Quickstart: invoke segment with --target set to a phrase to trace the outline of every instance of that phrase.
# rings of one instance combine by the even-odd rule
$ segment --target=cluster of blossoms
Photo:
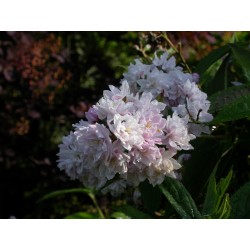
[[[212,121],[212,115],[207,112],[210,105],[206,94],[199,89],[197,85],[198,75],[185,73],[177,65],[174,57],[168,58],[168,54],[164,53],[159,59],[156,54],[154,59],[150,65],[145,64],[135,59],[135,64],[131,64],[125,74],[120,87],[109,86],[110,90],[104,91],[103,96],[96,105],[90,108],[86,115],[87,121],[82,120],[74,125],[74,131],[67,136],[63,138],[63,142],[60,146],[58,167],[63,170],[73,179],[78,179],[86,186],[114,194],[122,192],[128,186],[137,186],[146,179],[154,186],[162,183],[166,175],[177,178],[176,170],[181,167],[180,163],[173,158],[179,151],[194,149],[189,141],[199,136],[202,132],[209,133],[209,128],[202,123]]]

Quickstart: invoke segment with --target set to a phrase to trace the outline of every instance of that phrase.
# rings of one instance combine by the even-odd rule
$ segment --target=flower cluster
[[[173,56],[169,58],[168,52],[162,54],[160,58],[155,53],[155,57],[151,65],[144,64],[138,60],[135,60],[135,64],[131,64],[128,69],[128,72],[124,74],[124,77],[128,82],[131,88],[140,93],[145,92],[150,92],[156,98],[160,97],[169,109],[171,109],[177,113],[182,118],[188,117],[189,121],[188,127],[190,132],[198,137],[202,132],[209,133],[209,128],[201,123],[209,122],[213,119],[212,115],[207,112],[211,104],[207,99],[207,95],[199,89],[197,83],[199,80],[199,75],[195,73],[193,74],[183,72],[182,68],[176,65],[176,61]]]
[[[176,64],[174,56],[168,59],[168,54],[164,53],[159,59],[156,54],[151,65],[146,65],[137,60],[135,64],[131,64],[121,83],[120,87],[109,86],[110,90],[104,91],[103,96],[86,114],[87,121],[81,121],[74,125],[74,130],[67,136],[63,138],[63,142],[60,146],[58,167],[63,170],[73,179],[79,179],[85,186],[97,189],[103,188],[103,192],[110,192],[114,194],[122,192],[128,186],[137,186],[146,179],[154,186],[162,183],[166,175],[177,178],[176,170],[182,166],[173,158],[179,151],[194,149],[189,142],[202,132],[209,132],[208,127],[203,127],[202,123],[210,121],[213,117],[207,112],[210,104],[207,100],[207,96],[196,86],[197,75],[185,73]]]

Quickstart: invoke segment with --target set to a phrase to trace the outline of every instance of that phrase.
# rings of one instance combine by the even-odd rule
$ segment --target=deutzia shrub
[[[128,68],[128,72],[124,74],[120,87],[109,86],[110,90],[104,91],[103,96],[86,114],[87,121],[81,121],[73,126],[74,130],[68,136],[64,137],[58,154],[58,167],[66,172],[71,178],[80,180],[85,186],[96,189],[101,189],[114,195],[123,192],[127,186],[137,187],[142,182],[147,179],[153,186],[161,184],[166,175],[176,179],[179,174],[175,171],[182,167],[174,158],[179,151],[193,149],[190,142],[202,133],[210,133],[209,127],[203,124],[210,121],[214,118],[208,112],[210,104],[205,93],[200,90],[197,84],[198,75],[183,72],[182,68],[176,65],[176,61],[173,56],[169,58],[168,53],[164,53],[159,58],[156,53],[151,64],[143,64],[140,60],[135,60],[135,64],[131,64]]]

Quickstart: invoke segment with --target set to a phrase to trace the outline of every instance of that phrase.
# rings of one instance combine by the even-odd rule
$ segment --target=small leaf
[[[242,67],[245,76],[250,82],[250,50],[239,46],[236,44],[229,44],[230,47],[233,53],[233,56],[239,65]]]
[[[232,209],[230,218],[240,219],[243,219],[250,218],[250,182],[249,182],[244,185],[235,193],[231,196],[231,205]]]
[[[218,60],[223,56],[229,52],[230,52],[230,47],[227,45],[225,45],[213,51],[200,61],[199,64],[198,64],[195,72],[196,72],[201,75],[214,63]]]
[[[89,189],[83,188],[76,188],[72,189],[67,189],[55,191],[48,194],[44,196],[40,199],[37,201],[39,202],[52,198],[62,195],[72,193],[83,193],[89,195],[89,196],[93,194],[93,191]]]
[[[118,212],[121,212],[128,217],[136,219],[147,219],[152,218],[149,215],[129,205],[125,205],[123,206],[122,206],[116,209],[120,211],[116,211]]]
[[[79,212],[72,214],[65,217],[65,219],[98,219],[101,218],[97,215],[99,214],[92,214],[84,212]]]
[[[183,218],[201,218],[201,216],[191,196],[187,190],[185,188],[182,183],[177,180],[174,179],[169,177],[166,177],[165,181],[159,186],[165,196],[170,203],[179,215]]]
[[[218,114],[211,123],[212,124],[218,124],[224,122],[232,121],[248,117],[250,116],[250,95],[247,95],[240,98],[239,98],[230,104],[225,106]]]

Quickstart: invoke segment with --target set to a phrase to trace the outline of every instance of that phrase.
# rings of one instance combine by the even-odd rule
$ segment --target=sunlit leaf
[[[110,217],[112,218],[119,219],[129,219],[132,217],[127,216],[125,213],[121,212],[116,212],[112,213]]]
[[[132,218],[137,219],[145,219],[152,218],[149,215],[137,209],[136,208],[129,205],[125,205],[123,206],[117,208],[118,211],[116,212],[122,213],[128,217],[134,219]]]
[[[93,191],[89,189],[83,188],[76,188],[72,189],[67,189],[55,191],[48,194],[47,194],[40,199],[39,198],[38,202],[53,198],[59,196],[66,194],[73,193],[83,193],[89,195],[93,194]]]
[[[78,212],[73,214],[72,214],[65,217],[65,219],[96,219],[100,218],[98,214],[94,214],[85,212]]]
[[[231,210],[229,195],[227,193],[224,197],[223,201],[222,201],[221,205],[217,211],[212,217],[212,218],[217,219],[225,219],[229,218]]]

